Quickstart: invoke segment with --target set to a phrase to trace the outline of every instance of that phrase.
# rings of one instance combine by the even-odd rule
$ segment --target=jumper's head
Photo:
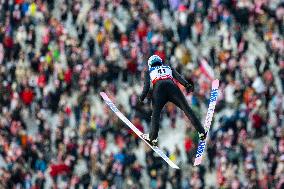
[[[158,66],[162,66],[163,64],[163,62],[161,58],[157,55],[152,55],[148,60],[148,64],[149,68],[152,67]]]

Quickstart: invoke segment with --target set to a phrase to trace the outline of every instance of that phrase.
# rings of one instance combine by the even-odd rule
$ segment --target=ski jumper
[[[160,66],[150,67],[144,73],[144,77],[145,77],[143,90],[139,100],[143,101],[147,95],[150,88],[151,81],[153,85],[152,104],[152,110],[153,108],[151,119],[151,125],[150,132],[149,136],[150,140],[156,139],[158,136],[159,127],[160,123],[160,114],[164,106],[167,102],[171,102],[183,110],[187,117],[195,128],[199,133],[205,133],[205,131],[201,124],[201,123],[192,110],[189,105],[185,97],[177,85],[174,83],[173,78],[179,81],[183,86],[187,86],[188,82],[174,69],[169,66],[164,65]]]

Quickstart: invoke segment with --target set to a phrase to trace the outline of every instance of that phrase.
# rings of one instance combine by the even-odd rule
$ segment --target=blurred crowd
[[[280,0],[113,0],[58,0],[0,0],[0,188],[22,188],[26,189],[57,188],[131,189],[148,188],[155,189],[172,188],[176,189],[203,188],[211,183],[216,183],[212,188],[236,189],[245,188],[284,188],[284,119],[283,115],[284,97],[284,2]],[[205,164],[197,168],[192,167],[198,137],[192,126],[187,127],[182,143],[183,148],[175,147],[174,151],[163,149],[182,169],[174,170],[168,167],[163,160],[155,155],[152,150],[143,147],[143,142],[118,120],[107,107],[101,105],[102,101],[97,94],[101,91],[106,91],[115,102],[119,102],[118,94],[125,93],[128,99],[119,104],[119,109],[142,131],[148,131],[151,112],[150,96],[144,105],[137,104],[137,99],[143,78],[142,72],[146,67],[147,58],[155,53],[176,68],[187,79],[192,79],[195,84],[195,92],[186,95],[192,108],[203,122],[208,101],[211,82],[214,78],[220,79],[220,90],[213,127],[210,132]],[[179,109],[169,103],[163,111],[163,117],[170,120],[169,124],[162,127],[178,129],[184,126],[176,125],[177,119],[186,119]],[[141,162],[135,150],[142,148],[145,162]],[[213,173],[215,181],[205,179],[207,173]],[[186,159],[182,159],[182,153],[186,153]],[[131,95],[125,92],[131,90]]]

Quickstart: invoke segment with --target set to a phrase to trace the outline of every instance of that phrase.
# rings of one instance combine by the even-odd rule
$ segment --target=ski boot
[[[199,139],[203,141],[205,141],[207,136],[207,133],[209,132],[204,132],[206,133],[198,133],[199,135]]]
[[[151,146],[157,146],[158,140],[157,139],[151,140],[150,141],[149,134],[142,134],[142,138],[148,142]]]

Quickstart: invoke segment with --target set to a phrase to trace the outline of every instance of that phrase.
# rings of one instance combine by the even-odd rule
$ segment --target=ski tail
[[[211,122],[213,117],[215,106],[217,101],[219,82],[219,80],[214,80],[212,83],[212,87],[210,95],[209,108],[208,106],[207,114],[205,119],[204,128],[208,133],[211,125]],[[198,146],[196,155],[194,163],[194,166],[196,166],[202,163],[202,159],[205,151],[206,143],[206,139],[205,141],[201,141],[200,139]]]

